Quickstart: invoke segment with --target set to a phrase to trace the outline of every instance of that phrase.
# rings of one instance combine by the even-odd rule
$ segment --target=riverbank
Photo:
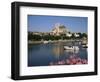
[[[77,41],[78,42],[82,42],[82,40],[74,40],[70,39],[72,40],[56,40],[50,41],[52,40],[46,41],[48,43],[52,43],[63,42],[72,42]],[[40,44],[45,42],[45,41],[28,41],[28,44]]]

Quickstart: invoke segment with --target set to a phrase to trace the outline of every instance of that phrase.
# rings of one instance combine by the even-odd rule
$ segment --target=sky
[[[88,22],[88,18],[86,17],[78,17],[64,16],[51,16],[47,15],[49,16],[45,15],[28,15],[28,31],[37,32],[51,32],[55,25],[55,24],[60,23],[60,24],[65,26],[66,28],[67,29],[71,32],[78,32],[87,33]]]

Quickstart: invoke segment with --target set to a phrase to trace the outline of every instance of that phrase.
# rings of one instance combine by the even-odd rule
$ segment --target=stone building
[[[65,34],[68,32],[68,31],[65,26],[58,23],[56,24],[55,25],[53,31],[52,29],[52,34],[55,35],[60,36],[58,35]]]

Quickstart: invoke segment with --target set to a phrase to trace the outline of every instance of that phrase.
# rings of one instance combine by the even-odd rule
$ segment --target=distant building
[[[40,35],[40,33],[38,32],[32,32],[33,35]]]
[[[74,34],[75,37],[79,37],[79,34],[77,33]]]
[[[32,35],[41,35],[39,36],[45,35],[49,35],[51,33],[49,32],[32,32]]]
[[[72,32],[69,31],[68,28],[65,27],[65,26],[58,23],[56,23],[53,28],[51,32],[29,32],[29,35],[31,33],[33,35],[38,35],[42,36],[49,35],[58,36],[62,36],[63,34],[68,37],[72,37],[73,33],[74,35],[76,37],[80,37],[80,34],[75,32],[72,33]]]
[[[68,32],[66,34],[67,37],[71,37],[72,35],[72,33]]]
[[[58,23],[56,24],[55,25],[53,31],[52,29],[52,34],[55,35],[60,36],[58,35],[65,34],[68,32],[68,31],[65,26]]]

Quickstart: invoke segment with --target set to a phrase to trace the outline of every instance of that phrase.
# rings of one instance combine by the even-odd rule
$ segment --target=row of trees
[[[61,40],[74,39],[82,39],[83,37],[87,38],[87,34],[85,33],[78,33],[79,35],[79,37],[75,37],[74,32],[71,37],[69,37],[64,34],[63,34],[59,36],[49,35],[51,34],[45,35],[38,35],[30,33],[28,33],[28,40],[38,41],[45,40],[58,40],[63,39]]]

